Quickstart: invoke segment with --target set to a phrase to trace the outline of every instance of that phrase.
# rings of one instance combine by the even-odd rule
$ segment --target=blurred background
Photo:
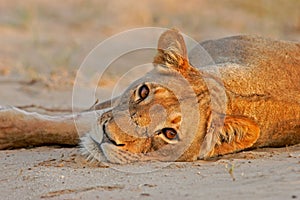
[[[39,83],[48,90],[60,90],[71,87],[78,68],[87,54],[100,42],[117,33],[133,28],[153,26],[169,28],[176,27],[186,34],[199,41],[241,34],[254,34],[277,39],[299,41],[300,35],[300,0],[294,0],[177,0],[146,0],[142,1],[130,0],[119,1],[115,0],[68,0],[64,1],[54,0],[0,0],[0,76],[1,84],[8,83],[11,79],[33,84]]]

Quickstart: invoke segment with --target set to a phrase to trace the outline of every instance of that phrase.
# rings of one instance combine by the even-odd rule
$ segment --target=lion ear
[[[153,63],[155,64],[159,64],[164,65],[168,67],[179,67],[183,66],[188,63],[187,52],[186,46],[182,35],[180,34],[178,30],[174,29],[170,29],[162,34],[159,39],[158,44],[158,50],[157,54],[154,59]]]
[[[216,123],[212,122],[203,141],[201,146],[199,158],[204,159],[215,156],[222,155],[239,151],[249,148],[256,142],[260,134],[260,130],[258,126],[254,121],[250,119],[245,117],[235,116],[226,116],[224,120],[223,127],[221,124],[217,125]]]

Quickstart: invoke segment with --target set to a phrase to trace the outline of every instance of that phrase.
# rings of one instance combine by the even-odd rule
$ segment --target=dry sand
[[[191,163],[181,163],[177,162],[157,164],[150,168],[148,163],[129,165],[120,167],[112,166],[105,167],[100,165],[88,163],[79,155],[77,148],[65,148],[41,147],[32,149],[10,150],[0,152],[1,168],[0,177],[1,199],[127,199],[234,199],[300,199],[300,145],[291,147],[276,149],[262,149],[231,155],[211,161],[199,161]],[[145,173],[134,173],[132,168],[145,170]],[[146,171],[151,168],[151,172]]]

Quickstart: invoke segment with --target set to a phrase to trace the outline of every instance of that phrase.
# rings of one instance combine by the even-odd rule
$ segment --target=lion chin
[[[94,129],[81,138],[80,148],[82,155],[86,157],[87,160],[92,162],[96,161],[96,162],[121,164],[131,163],[143,160],[141,155],[122,150],[117,147],[108,137],[105,133],[105,132],[100,129]],[[99,136],[102,136],[102,138],[100,137]]]

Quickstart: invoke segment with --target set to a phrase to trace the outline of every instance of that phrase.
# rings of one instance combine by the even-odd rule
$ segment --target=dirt
[[[10,150],[0,152],[1,164],[2,168],[0,178],[2,199],[138,199],[142,198],[157,199],[205,199],[300,199],[300,144],[292,147],[272,149],[262,149],[238,153],[209,161],[200,161],[189,163],[181,162],[159,163],[154,167],[147,163],[139,163],[118,167],[111,165],[102,165],[98,163],[90,163],[80,156],[77,148],[41,147],[32,149]],[[134,168],[150,169],[141,173],[131,170]]]
[[[25,106],[27,109],[49,114],[58,114],[46,109],[69,112],[72,106],[72,88],[78,67],[92,48],[108,37],[131,28],[148,26],[177,27],[185,33],[198,40],[210,39],[239,34],[256,34],[277,39],[300,41],[300,24],[299,1],[240,1],[236,0],[210,1],[173,1],[169,0],[161,1],[156,0],[150,1],[85,1],[77,0],[64,3],[60,1],[16,1],[0,0],[0,105]],[[221,157],[207,161],[200,161],[189,163],[139,163],[122,166],[87,161],[81,156],[78,147],[69,148],[57,146],[0,151],[0,187],[1,199],[161,199],[300,199],[300,145],[290,147],[257,149]],[[110,92],[116,78],[113,74],[108,74],[103,92]],[[39,108],[29,109],[30,105],[34,105]]]

